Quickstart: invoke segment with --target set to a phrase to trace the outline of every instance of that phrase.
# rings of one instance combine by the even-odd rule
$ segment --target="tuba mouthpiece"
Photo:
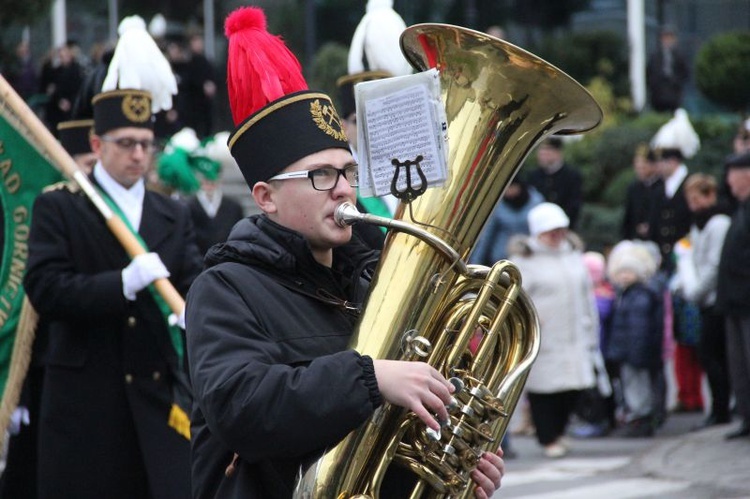
[[[363,215],[358,210],[355,205],[349,202],[342,202],[336,209],[334,213],[334,220],[340,227],[344,227],[352,225],[362,219]]]

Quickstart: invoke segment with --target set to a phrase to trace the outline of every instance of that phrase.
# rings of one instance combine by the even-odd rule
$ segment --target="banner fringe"
[[[11,415],[18,405],[31,358],[34,339],[38,322],[38,315],[28,299],[24,297],[16,332],[14,345],[9,370],[8,378],[0,404],[0,449],[3,445]]]

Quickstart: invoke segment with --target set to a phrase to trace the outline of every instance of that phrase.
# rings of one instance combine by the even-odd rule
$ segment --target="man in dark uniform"
[[[649,218],[649,228],[648,239],[654,241],[659,247],[662,257],[661,268],[670,274],[673,270],[672,251],[674,244],[688,233],[692,219],[684,194],[683,185],[689,171],[684,161],[696,153],[700,146],[700,140],[684,110],[678,110],[672,118],[660,128],[652,139],[651,146],[657,156],[657,169],[662,182],[660,186],[654,190]]]
[[[658,151],[658,166],[662,182],[653,192],[651,212],[649,218],[649,239],[658,244],[662,258],[661,267],[671,273],[674,269],[674,263],[671,256],[674,244],[689,232],[692,217],[685,198],[683,185],[689,171],[684,164],[684,158],[679,148],[666,148]]]
[[[188,210],[182,204],[146,190],[143,179],[155,147],[150,93],[139,90],[121,89],[98,94],[94,100],[94,132],[90,142],[98,160],[90,179],[151,252],[130,259],[88,197],[68,183],[39,197],[35,203],[30,237],[28,269],[23,283],[30,300],[48,326],[49,341],[39,427],[39,456],[38,489],[40,498],[184,498],[190,495],[189,440],[168,424],[173,409],[176,379],[184,379],[184,365],[180,365],[180,334],[176,339],[148,286],[156,279],[168,277],[183,296],[200,269],[200,259]]]
[[[28,411],[28,424],[21,427],[19,433],[10,437],[8,441],[8,449],[5,468],[0,479],[0,497],[8,499],[15,498],[36,499],[38,435],[38,425],[44,377],[44,359],[48,337],[48,329],[46,320],[42,320],[36,327],[30,363],[24,382],[19,408]],[[62,121],[58,126],[59,137],[61,144],[72,157],[80,169],[86,173],[90,173],[97,159],[91,150],[89,138],[93,125],[93,120]]]
[[[561,207],[570,220],[570,228],[575,229],[583,202],[582,185],[582,175],[564,160],[564,145],[562,139],[553,136],[546,139],[538,146],[537,153],[538,168],[530,172],[528,179],[529,184],[542,194],[546,201],[556,204]]]
[[[684,110],[678,110],[673,117],[659,129],[652,140],[651,146],[656,152],[659,173],[663,184],[654,193],[649,221],[649,239],[658,245],[661,255],[661,273],[664,283],[668,282],[675,269],[673,250],[675,244],[688,234],[693,218],[684,193],[684,185],[689,171],[684,161],[696,153],[700,146],[700,140]],[[703,399],[701,385],[702,371],[695,344],[680,336],[679,314],[673,314],[673,334],[676,344],[674,352],[674,369],[677,387],[677,405],[675,410],[679,412],[700,412],[703,408]],[[662,403],[666,402],[664,398],[660,397]]]
[[[657,170],[655,153],[645,145],[637,149],[633,159],[633,166],[636,178],[628,185],[626,196],[625,207],[621,229],[621,236],[623,240],[648,239],[649,233],[649,219],[651,202],[654,197],[653,191],[662,188],[662,181]]]

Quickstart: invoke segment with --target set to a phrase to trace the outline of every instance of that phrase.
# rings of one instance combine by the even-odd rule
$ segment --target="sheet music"
[[[426,177],[428,186],[443,185],[447,175],[447,138],[445,113],[440,98],[439,73],[433,69],[412,75],[360,83],[355,88],[355,97],[357,105],[358,134],[360,174],[360,194],[364,196],[380,196],[391,193],[391,185],[396,168],[392,163],[394,159],[400,162],[413,161],[420,155],[423,159],[418,163]],[[406,187],[404,170],[398,177],[397,188],[402,189]],[[412,181],[418,183],[418,178],[412,170]]]

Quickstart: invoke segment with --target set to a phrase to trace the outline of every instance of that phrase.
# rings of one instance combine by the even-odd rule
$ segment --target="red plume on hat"
[[[229,41],[227,71],[229,100],[235,126],[267,104],[290,93],[309,89],[302,74],[301,65],[295,56],[286,46],[281,38],[267,32],[267,24],[265,15],[262,9],[255,7],[241,7],[232,12],[225,21],[225,33]]]

